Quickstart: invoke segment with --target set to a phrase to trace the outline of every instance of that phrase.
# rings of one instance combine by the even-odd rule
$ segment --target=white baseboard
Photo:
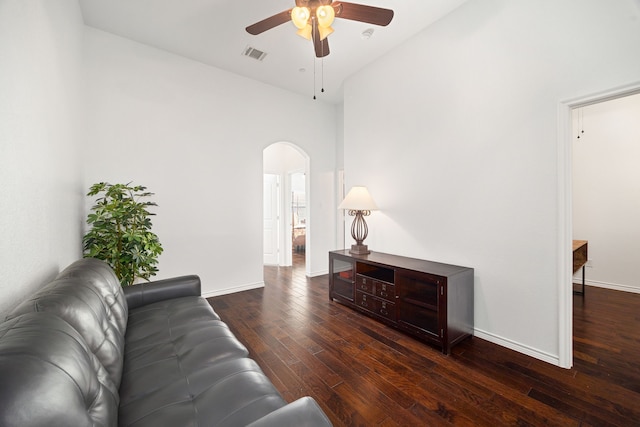
[[[611,283],[598,281],[586,280],[585,282],[585,286],[590,286],[603,288],[620,291],[627,292],[636,293],[640,293],[640,287]],[[580,285],[581,281],[576,282],[574,279],[573,284]]]
[[[548,353],[516,342],[478,329],[474,329],[474,336],[496,344],[513,350],[557,366],[560,366],[559,360],[559,356]]]
[[[328,270],[323,270],[321,271],[315,272],[311,272],[309,273],[309,277],[315,277],[324,275],[328,275]]]
[[[226,288],[213,290],[208,292],[202,293],[202,297],[206,298],[224,295],[249,290],[261,288],[265,286],[264,282],[256,282],[258,283],[248,284]]]

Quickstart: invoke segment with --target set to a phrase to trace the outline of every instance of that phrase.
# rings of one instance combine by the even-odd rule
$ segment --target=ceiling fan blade
[[[321,40],[320,34],[317,25],[314,20],[313,25],[312,36],[316,57],[321,58],[329,55],[329,51],[328,38]]]
[[[247,32],[253,35],[257,35],[268,30],[285,23],[291,20],[291,9],[290,9],[272,16],[246,27]]]
[[[394,15],[393,10],[358,4],[343,2],[334,2],[333,5],[336,17],[373,24],[375,25],[384,26],[388,25],[391,21]]]

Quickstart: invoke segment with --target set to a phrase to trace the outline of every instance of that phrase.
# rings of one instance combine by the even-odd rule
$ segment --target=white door
[[[279,176],[274,174],[264,174],[263,187],[263,215],[264,221],[263,244],[264,248],[263,259],[263,263],[269,265],[277,265],[279,262],[278,253],[278,224],[279,220],[278,216]]]

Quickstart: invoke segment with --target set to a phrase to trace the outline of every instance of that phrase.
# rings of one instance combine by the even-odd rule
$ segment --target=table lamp
[[[348,214],[355,217],[351,227],[351,235],[357,244],[353,244],[349,252],[352,254],[362,255],[370,253],[367,246],[363,244],[368,234],[368,228],[364,217],[370,215],[372,210],[378,210],[377,206],[370,195],[366,187],[362,186],[353,186],[337,209],[348,210]]]

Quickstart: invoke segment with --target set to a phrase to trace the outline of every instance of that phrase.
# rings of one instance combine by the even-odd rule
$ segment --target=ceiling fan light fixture
[[[312,26],[308,23],[306,26],[300,29],[296,32],[296,34],[308,40],[311,40],[312,34]]]
[[[305,7],[294,7],[291,11],[291,19],[294,24],[297,28],[301,30],[305,28],[308,24],[310,16],[310,12],[309,8]]]
[[[257,35],[290,21],[296,26],[298,35],[312,41],[316,58],[323,58],[330,54],[328,36],[334,32],[332,25],[335,18],[361,22],[381,26],[387,26],[393,18],[394,10],[337,0],[294,0],[296,6],[271,16],[246,27],[246,31],[252,35]],[[361,36],[368,37],[372,33],[368,32]]]
[[[329,5],[319,6],[316,10],[316,14],[318,26],[322,28],[330,28],[335,18],[335,11],[333,7]]]
[[[334,29],[331,27],[325,27],[319,26],[318,29],[320,37],[320,40],[323,40],[332,33],[334,32]]]

